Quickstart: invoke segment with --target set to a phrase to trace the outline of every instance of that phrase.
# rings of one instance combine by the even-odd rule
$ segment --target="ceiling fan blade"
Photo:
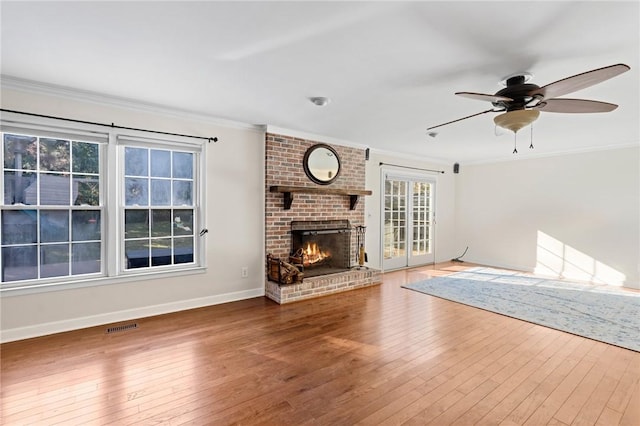
[[[631,68],[624,64],[616,64],[572,76],[549,84],[533,91],[530,95],[542,95],[543,99],[547,99],[554,98],[583,89],[607,80],[629,70]]]
[[[441,124],[427,128],[427,130],[431,130],[440,127],[460,121],[480,115],[485,114],[491,112],[498,112],[502,110],[497,111],[493,109],[491,109],[485,111],[468,116]]]
[[[485,94],[470,92],[456,92],[455,95],[456,95],[472,99],[484,101],[488,101],[493,103],[501,101],[509,102],[514,100],[508,97]]]
[[[565,98],[563,99],[550,99],[543,101],[537,106],[535,108],[545,112],[568,113],[592,113],[609,112],[615,110],[619,105],[598,101],[578,99],[571,99]]]

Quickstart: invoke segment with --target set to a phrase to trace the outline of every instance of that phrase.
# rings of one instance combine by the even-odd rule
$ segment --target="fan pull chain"
[[[518,153],[517,148],[517,134],[518,133],[514,132],[514,147],[513,154],[517,154]]]
[[[534,149],[533,142],[533,124],[531,125],[530,134],[530,145],[529,147],[530,149]]]

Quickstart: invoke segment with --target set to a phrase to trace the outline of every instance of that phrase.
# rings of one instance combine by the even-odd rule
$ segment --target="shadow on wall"
[[[606,284],[618,286],[622,286],[626,279],[626,275],[582,252],[543,232],[538,230],[537,235],[537,251],[535,273],[543,275],[547,275],[601,284]]]

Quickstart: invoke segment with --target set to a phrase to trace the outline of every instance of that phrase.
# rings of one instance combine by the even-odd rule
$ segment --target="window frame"
[[[118,206],[118,215],[121,225],[117,228],[119,232],[118,248],[120,261],[118,275],[140,275],[146,272],[163,271],[171,271],[185,269],[190,269],[194,266],[204,263],[203,251],[204,253],[203,240],[199,235],[200,230],[204,229],[203,222],[203,189],[202,184],[204,165],[201,158],[203,149],[199,144],[197,151],[194,144],[177,143],[172,145],[146,137],[132,136],[128,134],[120,134],[116,137],[118,153],[117,154],[119,167],[118,176],[121,180],[117,183],[121,193],[117,194]],[[152,149],[164,149],[173,152],[189,152],[194,154],[193,187],[193,205],[187,208],[194,210],[194,235],[194,262],[192,263],[152,266],[144,268],[125,268],[125,241],[124,234],[125,230],[124,219],[125,213],[128,207],[125,202],[124,185],[125,173],[124,168],[125,147],[134,147]],[[145,210],[152,211],[154,206],[148,205]],[[174,209],[172,205],[166,208]]]
[[[206,141],[178,136],[169,136],[146,131],[128,130],[81,123],[69,123],[59,119],[39,117],[26,117],[13,113],[2,112],[0,127],[2,133],[16,133],[29,136],[64,138],[70,141],[95,142],[99,144],[101,159],[99,166],[100,198],[98,209],[102,212],[101,227],[101,271],[96,273],[14,281],[0,282],[0,295],[17,295],[138,281],[152,279],[198,274],[206,272],[205,237],[200,235],[200,230],[205,229],[206,216],[204,198],[206,186],[205,177]],[[148,148],[190,152],[194,154],[193,187],[193,205],[188,208],[194,211],[193,242],[193,262],[141,268],[126,268],[124,252],[124,212],[126,208],[124,201],[124,141]],[[3,195],[0,205],[3,210],[23,210],[27,209],[46,210],[49,206],[35,205],[21,206],[5,205]],[[4,188],[4,171],[0,176],[0,187]],[[65,211],[72,211],[75,205],[63,206]],[[0,159],[4,159],[4,137],[3,145]],[[42,245],[39,240],[36,245],[39,251]],[[118,235],[115,239],[108,235]]]

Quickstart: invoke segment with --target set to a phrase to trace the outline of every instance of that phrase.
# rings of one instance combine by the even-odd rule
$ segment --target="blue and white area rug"
[[[409,289],[563,331],[640,352],[640,292],[634,292],[610,286],[540,278],[527,274],[488,268],[473,268],[444,277],[438,277],[402,286]]]

